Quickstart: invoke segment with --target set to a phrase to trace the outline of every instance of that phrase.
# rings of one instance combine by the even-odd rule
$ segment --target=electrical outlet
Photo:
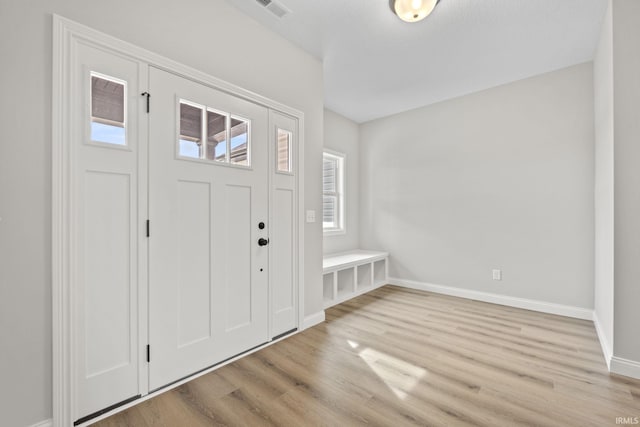
[[[306,213],[306,222],[309,223],[314,223],[316,220],[316,214],[315,210],[307,210]]]
[[[493,279],[498,281],[502,280],[502,273],[500,269],[493,269],[492,271]]]

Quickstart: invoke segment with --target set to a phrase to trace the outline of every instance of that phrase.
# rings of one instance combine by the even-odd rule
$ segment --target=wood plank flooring
[[[354,426],[358,425],[381,426],[421,425],[426,426],[616,426],[616,417],[640,417],[640,381],[608,374],[592,322],[579,320],[390,286],[386,286],[327,310],[326,322],[95,424],[102,427],[123,426]]]

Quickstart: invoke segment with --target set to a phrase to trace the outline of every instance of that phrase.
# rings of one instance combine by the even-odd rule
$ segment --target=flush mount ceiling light
[[[440,0],[390,0],[390,5],[393,12],[402,20],[406,22],[417,22],[427,17],[433,10],[439,1]]]

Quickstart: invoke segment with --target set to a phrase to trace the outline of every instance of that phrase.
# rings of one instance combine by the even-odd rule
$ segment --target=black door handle
[[[268,245],[269,241],[269,240],[264,238],[260,238],[258,241],[258,245],[260,246],[264,246]]]

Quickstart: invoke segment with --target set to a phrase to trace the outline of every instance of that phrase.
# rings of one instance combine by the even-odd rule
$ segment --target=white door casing
[[[304,314],[304,255],[301,251],[304,246],[303,148],[304,116],[302,112],[77,23],[55,15],[53,21],[52,163],[52,269],[53,365],[53,426],[69,426],[90,411],[99,410],[128,398],[131,392],[148,398],[165,390],[153,393],[149,383],[145,348],[148,342],[147,240],[144,224],[148,216],[147,200],[148,118],[142,93],[149,90],[148,79],[150,65],[166,70],[266,108],[279,111],[295,120],[295,208],[295,274],[297,326],[301,327]],[[104,147],[99,144],[86,144],[88,108],[85,82],[80,82],[92,71],[127,83],[127,147]],[[112,328],[127,329],[129,346],[119,333],[113,342],[98,343],[112,353],[99,355],[95,350],[91,361],[85,360],[88,330],[94,343]],[[93,308],[86,314],[84,300],[87,296],[95,308],[98,300],[121,309],[128,305],[128,319],[111,319]],[[267,316],[266,340],[276,335],[276,316]],[[119,292],[105,296],[98,292],[105,283],[117,283]],[[130,229],[108,234],[108,224],[128,224]],[[106,377],[129,370],[125,380],[116,380],[113,388]],[[81,401],[93,393],[92,386],[99,390],[91,400],[109,402],[90,404]],[[83,51],[96,53],[95,63],[80,58]],[[271,225],[275,211],[267,221],[266,235],[277,234]],[[104,242],[89,251],[83,250],[89,240]],[[106,193],[118,193],[111,204],[98,195]],[[255,221],[252,217],[251,233],[255,233]],[[82,288],[88,283],[94,284],[90,290]],[[87,200],[79,204],[83,191]],[[272,311],[272,301],[264,309]],[[152,223],[151,233],[158,231]],[[151,101],[151,109],[155,104],[155,96]],[[132,67],[137,67],[135,79]],[[158,355],[152,350],[152,360]],[[237,197],[240,203],[247,198]],[[125,248],[115,252],[111,248]],[[125,274],[125,263],[130,270]]]

